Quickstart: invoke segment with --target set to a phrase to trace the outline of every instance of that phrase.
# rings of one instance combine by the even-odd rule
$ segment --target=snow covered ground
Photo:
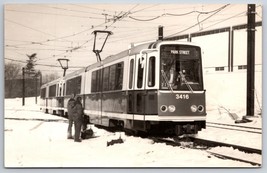
[[[127,136],[122,132],[113,133],[91,126],[95,133],[96,138],[84,140],[80,143],[75,143],[71,140],[66,140],[67,123],[63,118],[47,114],[40,112],[38,105],[35,104],[35,98],[26,98],[26,106],[21,106],[21,98],[15,99],[5,99],[4,141],[4,167],[16,167],[20,168],[31,167],[48,167],[52,168],[81,167],[93,168],[118,167],[146,167],[150,168],[159,167],[189,168],[200,167],[222,167],[239,167],[246,168],[255,166],[237,161],[220,159],[212,155],[207,151],[178,147],[169,146],[162,143],[155,143],[149,139],[144,139],[137,137]],[[261,148],[262,136],[241,136],[244,135],[226,131],[222,135],[215,131],[211,132],[208,128],[199,133],[199,136],[213,136],[220,140],[237,142],[257,148]],[[250,158],[261,161],[262,156],[257,154],[249,154],[226,147],[216,147],[208,151],[234,152],[240,155],[243,159]],[[208,120],[215,121],[219,119],[220,122],[233,123],[228,114],[222,111],[219,114],[217,109],[209,110],[208,115],[212,115],[212,119],[208,116]],[[121,144],[117,144],[107,147],[107,142],[121,137],[125,142]],[[246,125],[261,127],[261,118],[257,116],[253,122]],[[52,120],[50,121],[41,121],[37,119]]]

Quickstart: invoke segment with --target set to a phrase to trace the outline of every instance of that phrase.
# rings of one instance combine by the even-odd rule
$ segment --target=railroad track
[[[226,143],[222,142],[207,140],[208,139],[203,139],[192,137],[189,138],[194,142],[194,145],[199,145],[199,146],[203,145],[209,147],[207,148],[212,147],[222,146],[227,147],[231,147],[235,149],[239,149],[237,150],[241,151],[248,153],[251,153],[262,154],[262,150],[248,147],[236,145]]]
[[[178,141],[174,139],[167,138],[149,137],[156,143],[164,143],[167,145],[175,146],[184,147],[201,150],[203,150],[215,156],[216,157],[223,159],[227,159],[234,160],[246,163],[248,163],[255,166],[261,166],[261,165],[260,161],[254,161],[236,157],[236,156],[223,153],[213,152],[215,151],[209,151],[212,147],[216,147],[220,146],[223,147],[231,147],[240,151],[242,151],[246,153],[255,154],[260,154],[260,156],[262,152],[261,150],[247,147],[229,144],[221,142],[214,141],[203,139],[197,138],[190,136],[188,137],[182,138]]]
[[[206,151],[216,157],[223,159],[228,159],[242,162],[252,164],[250,165],[257,166],[261,166],[261,163],[257,161],[247,160],[243,159],[230,155],[219,153],[210,151]]]
[[[225,124],[221,123],[207,122],[206,121],[206,126],[209,127],[223,129],[229,130],[240,131],[251,133],[262,134],[262,129],[260,128],[254,127],[250,127],[238,125]]]
[[[236,157],[232,155],[230,155],[214,152],[210,151],[206,151],[216,157],[217,157],[221,159],[228,159],[237,161],[241,162],[248,163],[254,166],[261,166],[261,165],[260,161],[256,161],[241,159],[243,158]]]

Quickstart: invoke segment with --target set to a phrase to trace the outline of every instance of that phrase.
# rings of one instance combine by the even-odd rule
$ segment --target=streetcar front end
[[[175,135],[187,134],[195,134],[203,128],[205,129],[206,115],[205,92],[203,82],[203,75],[202,68],[201,51],[200,47],[192,45],[174,44],[164,44],[160,46],[159,58],[160,56],[160,78],[158,96],[158,117],[160,122],[171,122],[170,127],[171,125],[174,130]]]

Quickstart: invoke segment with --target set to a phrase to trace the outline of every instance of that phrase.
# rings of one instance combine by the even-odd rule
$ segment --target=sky
[[[42,73],[62,73],[62,70],[57,59],[62,58],[66,58],[70,60],[68,73],[96,62],[95,54],[92,52],[94,41],[94,35],[91,33],[95,30],[104,30],[111,31],[113,34],[109,37],[101,55],[103,59],[110,55],[116,54],[124,50],[128,49],[130,44],[157,40],[158,32],[158,26],[164,26],[164,37],[168,37],[232,26],[246,23],[247,19],[246,13],[247,9],[247,4],[225,3],[216,3],[210,4],[204,3],[200,4],[162,3],[104,3],[100,4],[92,3],[55,3],[43,4],[39,3],[31,4],[22,4],[15,3],[11,4],[5,4],[4,9],[4,53],[5,63],[10,62],[15,62],[19,63],[23,66],[28,58],[26,55],[37,53],[36,69],[42,71]],[[262,5],[256,5],[256,21],[262,21]],[[96,44],[97,48],[101,46],[104,36],[98,35]]]

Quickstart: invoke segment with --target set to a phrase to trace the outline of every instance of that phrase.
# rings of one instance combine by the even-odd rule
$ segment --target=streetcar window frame
[[[133,87],[133,83],[134,69],[134,59],[131,59],[130,62],[129,77],[129,89],[132,89]]]
[[[56,84],[49,86],[49,97],[55,97],[56,95]]]
[[[114,64],[110,66],[106,67],[102,69],[96,70],[92,72],[91,85],[92,85],[91,90],[92,93],[97,92],[121,90],[123,85],[123,78],[124,62],[119,62],[121,63]],[[103,72],[103,77],[102,75]]]
[[[137,79],[137,88],[139,88],[139,89],[143,87],[143,83],[144,73],[144,67],[142,67],[142,65],[141,58],[144,58],[142,57],[141,56],[138,60],[138,64]]]
[[[121,90],[123,85],[123,77],[124,63],[122,62],[117,64],[116,65],[115,81],[115,88],[113,89],[117,90]]]
[[[103,86],[102,90],[104,91],[108,91],[109,89],[109,73],[110,69],[111,68],[107,67],[103,69],[103,83],[102,88]]]
[[[154,87],[155,85],[155,83],[156,79],[155,81],[156,69],[156,60],[155,56],[150,56],[152,57],[149,57],[148,73],[148,86],[150,87]]]
[[[41,91],[40,97],[42,98],[46,98],[46,88],[42,88]]]
[[[91,86],[91,92],[98,92],[102,90],[101,79],[101,70],[96,70],[92,72],[91,84],[92,88]]]
[[[66,81],[66,95],[76,94],[80,94],[81,92],[81,76],[77,76],[77,77],[70,79]]]
[[[170,46],[169,50],[172,46],[174,47],[178,47],[177,51],[178,50],[185,48],[194,49],[195,49],[195,51],[193,55],[185,58],[184,55],[179,55],[180,62],[186,62],[190,60],[193,61],[197,61],[199,67],[197,72],[198,78],[198,82],[196,83],[189,83],[193,90],[197,91],[201,91],[204,89],[203,82],[203,78],[202,63],[201,48],[198,46],[183,45],[183,44],[176,45],[171,45],[165,44],[167,45],[161,45],[160,48],[160,64],[164,63],[163,62],[162,57],[162,51],[163,47],[167,47]],[[164,82],[162,75],[162,73],[160,73],[160,89],[164,90],[168,90],[170,89],[169,87],[165,88],[162,87],[162,82]],[[172,87],[173,90],[188,90],[188,89],[184,83],[181,87],[180,85],[179,88],[176,88]],[[160,66],[160,70],[162,70],[162,66]],[[177,52],[174,52],[174,53],[175,54]],[[175,50],[175,48],[173,49]]]
[[[62,96],[65,96],[65,83],[63,83],[63,91]]]
[[[91,92],[96,92],[97,90],[97,83],[96,85],[97,81],[97,71],[93,71],[92,73],[91,84]]]
[[[115,90],[116,75],[116,64],[111,66],[110,65],[109,74],[109,91]]]

